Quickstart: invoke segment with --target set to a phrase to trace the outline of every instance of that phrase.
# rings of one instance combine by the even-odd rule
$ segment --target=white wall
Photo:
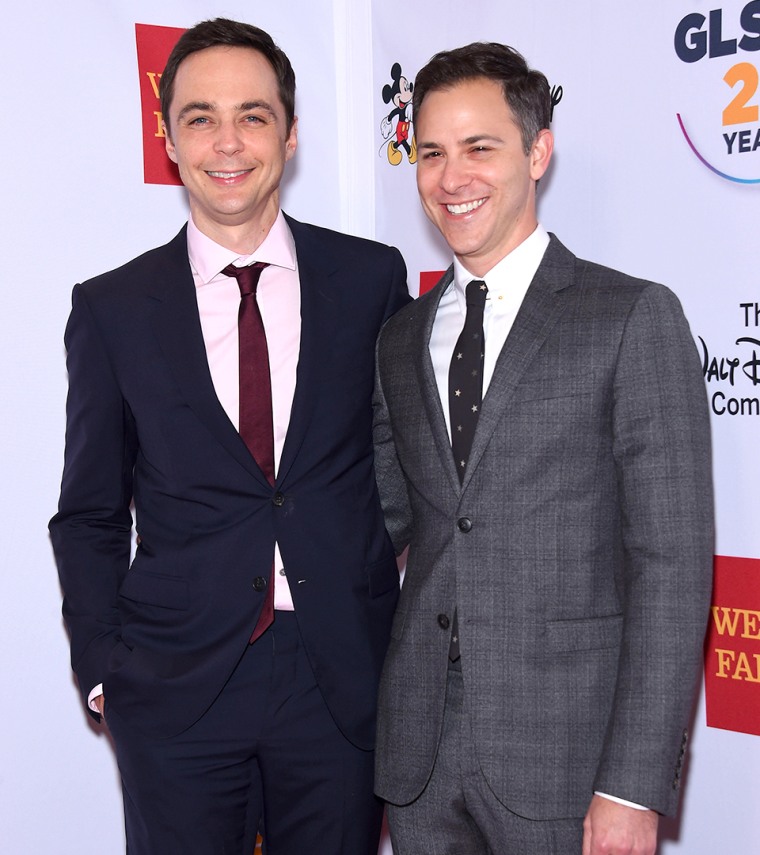
[[[381,154],[380,120],[387,109],[379,95],[394,60],[410,78],[434,51],[479,39],[511,42],[565,91],[556,113],[557,161],[541,189],[541,218],[574,252],[671,285],[682,299],[694,332],[728,354],[739,335],[758,335],[740,325],[738,304],[759,298],[756,263],[758,186],[728,182],[708,170],[691,154],[674,117],[680,111],[717,146],[710,154],[720,160],[720,128],[709,123],[730,94],[721,75],[738,60],[754,63],[752,52],[685,65],[673,51],[673,29],[686,13],[718,7],[698,0],[642,0],[636,6],[593,2],[524,4],[471,0],[463,17],[461,4],[423,0],[418,5],[322,0],[276,4],[184,0],[120,3],[40,0],[33,8],[19,5],[5,11],[0,71],[4,82],[2,335],[0,520],[8,570],[0,624],[0,658],[4,680],[0,766],[0,837],[4,853],[80,853],[87,844],[111,854],[124,846],[118,773],[106,738],[84,715],[69,668],[67,639],[60,615],[60,591],[45,526],[56,505],[62,459],[66,381],[62,337],[72,285],[171,238],[187,215],[181,188],[144,185],[134,23],[184,27],[217,14],[248,20],[270,31],[292,59],[298,79],[300,146],[283,194],[285,210],[302,219],[379,238],[398,245],[407,257],[413,287],[420,270],[440,269],[449,263],[445,250],[422,219],[408,162],[392,168]],[[694,736],[682,823],[670,829],[665,853],[760,852],[756,814],[760,744],[755,736],[707,728],[702,704],[695,712]],[[756,491],[760,464],[755,450],[758,416],[714,416],[719,553],[760,558]],[[742,1],[723,3],[724,39],[738,32]],[[760,155],[742,155],[741,168],[760,178]],[[741,395],[756,394],[744,377]]]

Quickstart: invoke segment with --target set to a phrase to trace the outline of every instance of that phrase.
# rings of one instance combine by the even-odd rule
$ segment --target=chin
[[[451,241],[447,240],[448,245],[454,253],[463,259],[479,254],[482,248],[480,244],[465,243],[459,242],[455,240]]]

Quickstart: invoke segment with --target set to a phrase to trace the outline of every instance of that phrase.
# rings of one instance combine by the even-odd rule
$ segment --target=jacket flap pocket
[[[186,580],[170,576],[129,570],[120,589],[120,596],[133,601],[178,610],[186,609],[188,605],[188,588]]]
[[[376,598],[394,589],[398,591],[400,584],[400,579],[396,557],[392,555],[387,558],[369,565],[365,568],[367,573],[370,598]]]
[[[569,620],[552,621],[546,623],[547,641],[549,649],[557,653],[612,648],[618,646],[622,640],[623,617],[619,614],[601,617]]]

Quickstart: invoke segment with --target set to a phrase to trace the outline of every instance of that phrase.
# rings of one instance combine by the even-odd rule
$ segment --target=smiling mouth
[[[223,179],[233,179],[243,175],[251,171],[249,170],[239,170],[241,171],[229,172],[211,171],[207,171],[207,174],[211,177]]]
[[[485,204],[486,198],[482,198],[480,199],[459,204],[448,204],[445,206],[447,211],[451,214],[458,215],[470,213]]]

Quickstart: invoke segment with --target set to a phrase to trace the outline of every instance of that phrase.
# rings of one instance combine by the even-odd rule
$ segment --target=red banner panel
[[[162,119],[159,96],[159,82],[169,54],[185,29],[135,23],[143,131],[144,180],[146,184],[182,185],[177,167],[168,157],[165,150],[165,137],[162,127]]]
[[[725,556],[715,556],[713,600],[705,646],[705,674],[707,726],[756,735],[760,735],[760,560]]]
[[[420,296],[433,288],[437,283],[445,271],[428,271],[420,273],[420,283],[419,294]]]

